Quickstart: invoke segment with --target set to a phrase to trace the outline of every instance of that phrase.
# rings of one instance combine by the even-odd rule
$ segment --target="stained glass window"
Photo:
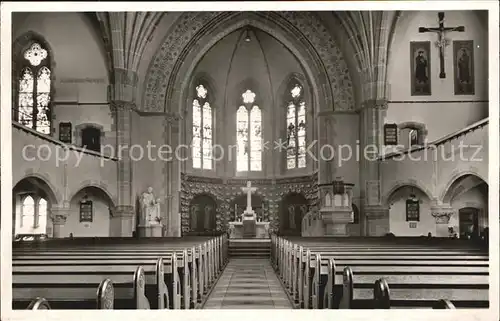
[[[237,131],[236,135],[237,143],[237,148],[236,171],[262,171],[262,118],[261,109],[255,103],[256,94],[248,89],[241,95],[243,104],[238,108],[236,117]]]
[[[51,95],[51,71],[48,64],[48,52],[38,43],[33,43],[23,54],[23,67],[19,75],[18,82],[18,89],[17,110],[14,114],[15,119],[23,125],[34,129],[44,134],[50,134],[51,122],[50,105]]]
[[[212,162],[213,158],[212,151],[213,146],[212,113],[212,108],[208,100],[209,96],[208,91],[204,85],[200,84],[195,89],[195,97],[193,101],[193,125],[192,152],[193,168],[204,169],[212,169]]]
[[[294,83],[294,84],[288,92],[289,96],[287,103],[287,115],[286,119],[287,129],[287,148],[286,157],[287,169],[302,168],[306,167],[306,105],[304,100],[303,89],[299,84]]]

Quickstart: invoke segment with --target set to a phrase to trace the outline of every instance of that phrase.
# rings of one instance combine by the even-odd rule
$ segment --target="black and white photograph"
[[[175,4],[80,3],[55,9],[60,3],[2,3],[1,177],[2,181],[2,320],[17,320],[21,310],[54,310],[103,310],[239,310],[260,319],[291,318],[278,311],[333,309],[329,320],[354,310],[410,310],[407,319],[426,319],[415,309],[448,309],[451,316],[498,318],[498,39],[492,44],[491,31],[498,38],[498,3],[442,2],[425,11],[403,1],[357,3],[357,8],[347,1],[312,3],[287,2],[270,2],[180,3]],[[186,320],[205,319],[204,313],[188,316]]]

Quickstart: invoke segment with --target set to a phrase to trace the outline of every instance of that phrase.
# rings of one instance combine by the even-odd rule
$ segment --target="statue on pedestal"
[[[160,198],[155,198],[152,187],[148,187],[147,191],[142,194],[141,199],[141,215],[140,220],[142,225],[150,226],[151,225],[160,225],[161,223]]]

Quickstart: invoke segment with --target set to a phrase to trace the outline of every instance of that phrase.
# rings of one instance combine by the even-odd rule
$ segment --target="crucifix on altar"
[[[439,77],[442,79],[446,78],[445,68],[444,63],[444,52],[445,48],[449,43],[449,39],[445,38],[446,32],[450,32],[455,31],[462,32],[466,31],[464,26],[452,27],[445,27],[444,22],[445,12],[439,12],[438,15],[439,23],[439,27],[433,27],[429,28],[425,27],[419,27],[419,33],[434,32],[438,34],[438,39],[435,44],[439,48],[440,66],[440,72]]]
[[[257,189],[256,187],[252,187],[250,181],[247,181],[247,183],[246,187],[242,187],[241,190],[245,193],[247,194],[247,206],[245,212],[244,210],[244,215],[247,213],[255,215],[253,214],[255,214],[252,207],[251,200],[252,193],[256,191]]]

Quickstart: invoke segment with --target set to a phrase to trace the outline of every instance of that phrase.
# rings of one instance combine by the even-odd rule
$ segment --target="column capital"
[[[52,221],[54,225],[64,225],[70,213],[70,208],[62,207],[54,207],[50,209],[50,212],[49,216]]]
[[[371,109],[369,108],[380,110],[387,110],[388,106],[387,100],[385,99],[370,99],[363,101],[361,104],[361,109]]]
[[[136,109],[136,106],[134,102],[127,101],[115,99],[110,101],[110,104],[113,110],[121,110],[128,111]]]
[[[183,119],[182,115],[180,113],[171,111],[169,111],[166,113],[166,117],[165,117],[168,124],[176,124],[181,120]]]
[[[456,212],[456,210],[450,206],[433,206],[435,207],[431,207],[431,215],[435,218],[436,222],[436,224],[448,224],[450,219]]]

